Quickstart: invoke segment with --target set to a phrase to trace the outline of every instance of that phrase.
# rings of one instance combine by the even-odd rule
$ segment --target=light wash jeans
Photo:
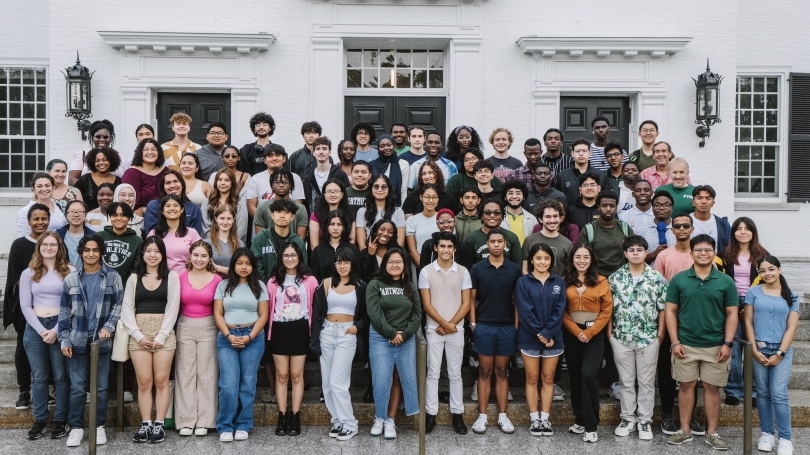
[[[49,397],[49,378],[53,376],[56,395],[56,408],[53,421],[67,422],[70,396],[70,382],[67,375],[66,358],[61,351],[61,343],[57,340],[51,344],[45,343],[42,338],[30,325],[26,324],[23,339],[25,350],[32,370],[33,414],[36,421],[48,421],[49,415],[48,405]],[[57,325],[58,315],[46,318],[38,317],[41,324],[48,330],[54,329]]]
[[[369,358],[372,371],[372,379],[376,418],[383,419],[388,418],[388,407],[393,376],[394,366],[397,369],[404,397],[406,415],[411,416],[419,413],[419,405],[417,393],[416,372],[416,336],[413,335],[396,347],[372,327],[369,331]]]
[[[791,373],[793,353],[792,347],[787,350],[784,358],[776,366],[767,367],[757,362],[753,362],[753,378],[758,390],[757,403],[761,432],[774,435],[774,417],[779,439],[791,440],[791,413],[788,396],[788,384]],[[766,343],[766,347],[757,349],[768,358],[777,352],[781,343]]]
[[[217,337],[217,357],[219,365],[219,408],[216,420],[216,426],[218,434],[237,431],[251,431],[254,424],[253,408],[255,399],[257,376],[260,361],[264,352],[264,329],[255,338],[242,349],[235,348],[218,332]],[[230,333],[236,336],[245,336],[251,333],[253,326],[247,327],[231,328]]]
[[[67,358],[66,364],[70,382],[70,402],[68,416],[68,422],[71,428],[76,429],[84,428],[83,422],[86,404],[86,399],[90,381],[90,344],[88,343],[84,353],[78,353],[74,350],[71,358]],[[103,426],[106,422],[108,407],[108,383],[112,350],[111,348],[104,352],[99,352],[98,365],[97,408],[97,416],[96,427]]]
[[[324,401],[328,410],[332,416],[331,423],[340,425],[346,430],[358,431],[358,422],[354,417],[349,389],[351,380],[352,361],[355,355],[357,344],[357,336],[344,333],[353,326],[355,322],[336,323],[324,320],[323,327],[320,333],[320,340],[321,352],[320,361]]]
[[[655,377],[657,368],[659,345],[657,338],[644,348],[639,348],[633,340],[627,347],[611,336],[609,340],[613,348],[614,358],[619,376],[620,389],[621,419],[633,422],[651,422],[655,403]],[[636,388],[636,381],[638,385],[638,392]]]
[[[743,359],[743,353],[744,345],[735,340],[731,351],[730,368],[728,382],[724,390],[726,396],[733,396],[742,401],[744,397]],[[743,317],[740,316],[739,324],[735,333],[735,338],[745,338]],[[756,380],[753,389],[753,396],[755,399],[757,395]],[[739,297],[739,303],[741,307],[746,304],[744,302],[744,297]]]
[[[426,329],[427,353],[426,402],[426,413],[436,415],[438,411],[438,403],[439,383],[443,354],[446,353],[447,365],[447,370],[450,386],[450,401],[449,405],[451,413],[460,414],[464,412],[463,401],[463,387],[461,373],[461,367],[463,362],[464,340],[464,328],[460,326],[455,334],[437,335],[433,326]]]

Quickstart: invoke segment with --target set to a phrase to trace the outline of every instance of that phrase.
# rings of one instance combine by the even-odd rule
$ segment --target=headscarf
[[[380,154],[378,158],[373,160],[369,164],[373,174],[385,174],[388,170],[388,177],[392,186],[389,190],[394,192],[396,196],[396,205],[400,207],[402,203],[401,199],[402,177],[399,165],[399,157],[395,151],[391,155],[386,157]],[[383,134],[377,138],[378,148],[381,141],[386,139],[390,141],[393,146],[394,142],[393,137],[387,134]]]

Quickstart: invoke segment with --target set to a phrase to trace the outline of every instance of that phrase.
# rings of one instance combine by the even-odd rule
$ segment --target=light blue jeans
[[[65,359],[70,383],[70,402],[68,416],[68,422],[71,428],[84,429],[84,417],[86,405],[86,394],[89,389],[90,379],[90,354],[91,346],[88,342],[83,353],[78,353],[74,350],[71,358]],[[110,347],[106,352],[99,352],[98,362],[97,395],[97,406],[96,427],[105,425],[108,411],[108,383],[112,350]],[[93,422],[89,422],[91,429]]]
[[[788,396],[788,384],[792,368],[793,348],[787,350],[784,358],[775,366],[767,367],[757,362],[753,362],[753,377],[758,390],[757,401],[761,432],[774,435],[774,417],[779,439],[791,440],[791,413]],[[764,348],[757,349],[768,358],[778,351],[781,343],[767,343]]]
[[[397,346],[393,345],[390,341],[378,333],[371,327],[369,331],[369,359],[372,372],[372,380],[376,418],[383,419],[388,418],[388,407],[393,377],[394,366],[397,369],[404,397],[406,415],[411,416],[419,413],[419,405],[417,393],[416,372],[416,352],[415,335],[410,337],[404,342]]]
[[[216,420],[216,426],[218,434],[237,431],[251,431],[254,424],[253,408],[255,399],[258,367],[264,352],[264,329],[254,339],[243,348],[239,349],[235,348],[218,332],[217,337],[217,357],[219,365],[219,408]],[[253,329],[253,325],[248,327],[231,328],[229,332],[235,336],[248,336]]]
[[[322,387],[325,404],[332,417],[331,423],[340,425],[346,430],[358,431],[358,422],[354,416],[349,390],[351,379],[352,362],[355,355],[357,344],[357,336],[344,333],[353,326],[355,322],[335,323],[325,320],[320,335],[321,352],[320,361],[322,380]]]
[[[70,382],[67,375],[66,358],[61,351],[61,346],[58,340],[51,344],[45,343],[42,338],[30,325],[26,324],[23,339],[27,356],[31,367],[32,375],[33,413],[36,421],[48,421],[49,413],[48,407],[49,395],[49,377],[53,376],[56,394],[56,410],[54,416],[54,421],[67,422],[70,396]],[[41,324],[48,330],[54,329],[57,324],[58,315],[46,318],[38,317]]]
[[[743,353],[744,345],[738,341],[734,341],[731,351],[730,368],[728,382],[724,390],[726,396],[733,396],[742,401],[744,397],[743,359]],[[745,338],[743,317],[741,315],[735,334],[736,338]],[[744,297],[739,297],[739,303],[741,307],[746,304],[744,302]],[[753,397],[756,398],[756,392],[757,388],[755,383],[753,389]]]

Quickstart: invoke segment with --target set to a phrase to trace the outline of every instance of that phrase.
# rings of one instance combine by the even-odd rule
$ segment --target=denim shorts
[[[473,339],[472,350],[480,355],[489,356],[511,356],[517,352],[517,331],[513,325],[501,326],[491,326],[484,324],[477,324],[473,333]]]

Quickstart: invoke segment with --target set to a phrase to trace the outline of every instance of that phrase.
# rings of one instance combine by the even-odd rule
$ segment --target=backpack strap
[[[593,226],[589,223],[584,226],[584,228],[586,233],[586,237],[589,243],[592,243],[594,235],[594,233]]]

